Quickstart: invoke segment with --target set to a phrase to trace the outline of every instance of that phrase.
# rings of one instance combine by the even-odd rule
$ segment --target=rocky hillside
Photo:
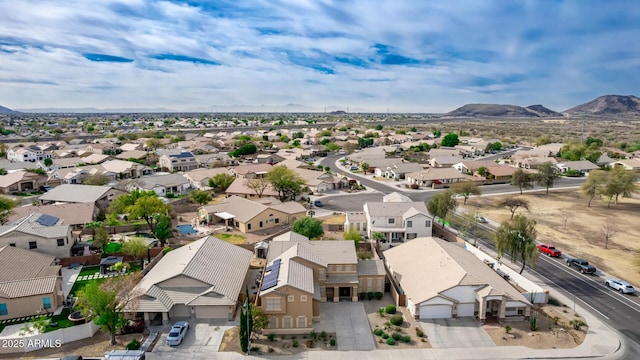
[[[564,113],[572,115],[590,114],[595,115],[635,116],[640,116],[640,98],[632,95],[625,96],[619,95],[606,95],[564,111]]]
[[[533,105],[525,108],[520,106],[512,105],[488,104],[468,104],[446,114],[447,116],[460,117],[478,116],[501,117],[540,117],[561,116],[563,115],[548,109],[541,105]]]
[[[18,112],[13,110],[12,110],[8,108],[1,106],[0,107],[0,114],[14,114]]]

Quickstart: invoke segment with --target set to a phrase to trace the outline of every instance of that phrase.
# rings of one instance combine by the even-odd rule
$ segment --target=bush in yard
[[[276,340],[275,339],[276,335],[273,333],[269,333],[267,336],[268,340],[272,342]]]
[[[359,294],[359,300],[365,300],[367,298],[367,294],[366,292],[362,292],[360,293]]]
[[[383,332],[381,336],[383,339],[388,339],[389,337],[389,335],[388,334]]]
[[[416,327],[416,336],[420,338],[422,338],[424,335],[424,333],[422,329],[418,327]]]
[[[512,329],[512,327],[508,325],[507,325],[503,328],[505,328],[505,332],[508,334]]]
[[[382,329],[378,329],[380,328],[376,329],[375,329],[373,333],[375,334],[373,335],[380,336],[384,333],[383,332]]]
[[[378,312],[381,317],[384,317],[384,309],[385,311],[384,307],[380,307],[379,309],[378,307]]]
[[[336,346],[336,339],[331,339],[330,342],[330,346]]]
[[[292,347],[297,348],[299,345],[298,340],[295,340],[295,338],[292,342]]]
[[[367,295],[368,299],[371,300],[374,298],[374,293],[372,292],[368,292]]]
[[[314,346],[314,342],[313,340],[310,340],[306,341],[306,347],[309,348],[313,348]]]
[[[391,317],[390,322],[393,325],[397,326],[401,326],[404,322],[403,317],[400,315],[395,315]]]
[[[411,341],[411,337],[408,335],[404,336],[402,336],[401,341],[405,343],[410,343]]]
[[[402,335],[400,333],[394,332],[396,333],[393,333],[391,337],[395,340],[398,341],[402,338]]]
[[[378,300],[382,299],[382,298],[384,294],[381,292],[377,292],[374,294],[376,299]]]
[[[137,339],[133,339],[126,345],[126,349],[129,350],[137,350],[140,348],[141,344]]]
[[[388,338],[386,342],[387,344],[392,346],[396,344],[396,340],[392,339],[394,338]]]
[[[395,305],[388,305],[387,307],[386,305],[385,312],[388,314],[394,314],[396,313],[396,309]]]

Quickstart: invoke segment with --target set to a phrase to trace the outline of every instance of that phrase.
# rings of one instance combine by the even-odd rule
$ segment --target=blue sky
[[[446,112],[468,103],[539,104],[560,111],[605,94],[639,95],[640,55],[640,7],[636,1],[496,1],[308,0],[227,0],[219,1],[71,0],[0,0],[0,105],[16,109],[57,107],[136,108],[165,108],[186,111],[207,111],[218,105],[278,106],[293,103],[322,109],[326,107],[375,112]]]

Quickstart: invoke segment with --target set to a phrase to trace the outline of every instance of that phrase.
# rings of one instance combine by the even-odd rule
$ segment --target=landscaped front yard
[[[250,355],[294,355],[306,351],[329,350],[337,350],[335,339],[335,334],[331,334],[322,332],[318,333],[312,332],[312,333],[293,335],[285,335],[263,334],[256,338],[252,337]],[[221,352],[235,352],[242,353],[240,348],[238,332],[240,327],[235,327],[226,331],[219,350]]]
[[[361,300],[365,307],[376,345],[378,349],[411,348],[432,348],[426,335],[422,333],[422,329],[404,307],[397,307],[393,306],[393,300],[389,294],[385,294],[383,298],[379,300],[375,299],[369,300]],[[403,321],[400,325],[395,325],[391,323],[393,315],[400,315]],[[397,311],[393,314],[385,312],[390,304]],[[379,309],[384,309],[381,314]],[[390,306],[389,310],[393,310]]]

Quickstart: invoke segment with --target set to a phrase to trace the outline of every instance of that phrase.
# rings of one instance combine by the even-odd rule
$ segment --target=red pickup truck
[[[553,245],[543,244],[538,244],[537,247],[539,251],[546,255],[550,257],[559,257],[562,255],[561,251],[557,250]]]

